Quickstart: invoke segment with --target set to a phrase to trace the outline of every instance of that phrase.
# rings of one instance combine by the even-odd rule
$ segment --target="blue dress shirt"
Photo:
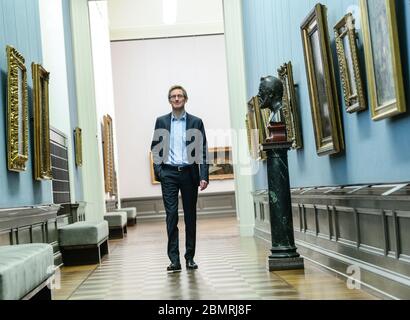
[[[186,141],[186,113],[185,111],[181,118],[176,118],[173,113],[171,116],[170,139],[170,147],[168,159],[165,164],[176,166],[183,166],[188,165]]]

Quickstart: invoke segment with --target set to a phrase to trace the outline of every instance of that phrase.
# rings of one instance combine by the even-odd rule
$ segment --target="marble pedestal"
[[[291,201],[288,166],[287,153],[291,146],[290,142],[276,142],[262,144],[263,150],[267,152],[267,165],[269,197],[271,235],[272,246],[271,253],[268,259],[269,271],[296,269],[304,269],[304,262],[297,251],[295,244],[292,216]]]

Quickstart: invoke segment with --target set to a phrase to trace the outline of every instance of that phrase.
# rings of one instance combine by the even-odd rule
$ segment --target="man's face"
[[[171,91],[170,96],[170,103],[173,109],[179,109],[184,108],[184,106],[186,102],[183,92],[181,89],[175,89]]]

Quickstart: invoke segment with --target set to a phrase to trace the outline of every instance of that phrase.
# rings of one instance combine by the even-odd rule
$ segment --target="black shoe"
[[[186,261],[186,268],[189,269],[198,269],[198,265],[195,263],[193,259],[190,259]]]
[[[173,271],[173,272],[177,271],[181,271],[181,264],[177,263],[179,264],[172,263],[167,267],[167,271]]]

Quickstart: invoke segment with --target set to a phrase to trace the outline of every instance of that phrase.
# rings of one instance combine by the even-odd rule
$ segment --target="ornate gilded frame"
[[[361,15],[366,64],[368,88],[372,119],[379,120],[397,115],[406,111],[405,93],[404,88],[400,52],[396,14],[395,0],[385,0],[382,7],[379,6],[379,1],[371,1],[371,7],[369,0],[360,0]],[[389,96],[393,93],[393,97]]]
[[[82,129],[78,127],[77,126],[74,130],[75,149],[75,160],[76,166],[82,166],[83,161],[82,152]]]
[[[305,62],[314,131],[317,154],[320,156],[340,153],[344,148],[343,132],[342,128],[340,111],[337,94],[333,67],[332,55],[328,30],[326,7],[320,4],[317,4],[301,25],[301,32],[304,51]]]
[[[218,180],[233,179],[234,177],[233,169],[232,152],[231,147],[215,147],[213,148],[209,148],[208,151],[210,161],[209,166],[209,180]]]
[[[16,49],[11,46],[6,46],[8,68],[7,83],[7,160],[9,170],[18,172],[26,170],[26,163],[28,159],[28,100],[27,77],[27,71],[25,65],[25,59]]]
[[[114,164],[113,145],[113,141],[112,132],[113,134],[112,125],[112,118],[108,115],[103,116],[103,145],[104,167],[104,174],[105,188],[105,192],[113,194],[114,190]]]
[[[249,128],[250,140],[251,144],[250,147],[251,151],[250,154],[251,158],[255,160],[259,158],[259,138],[258,129],[255,111],[254,106],[254,101],[253,97],[248,101],[247,106],[247,120],[246,118]]]
[[[293,78],[293,73],[292,64],[293,63],[289,62],[284,64],[277,70],[279,78],[282,80],[284,88],[283,101],[282,113],[285,121],[287,133],[288,141],[292,142],[292,149],[299,149],[303,147],[302,137],[300,127],[299,115],[297,107],[296,97],[295,86]]]
[[[52,179],[50,147],[50,136],[49,113],[49,73],[39,64],[32,63],[31,65],[33,82],[33,96],[34,118],[34,166],[34,179],[39,180],[45,179],[48,180]]]
[[[245,121],[245,125],[247,133],[248,151],[250,156],[252,153],[252,144],[251,131],[249,121],[249,116],[247,113]]]
[[[248,102],[248,108],[247,119],[249,126],[250,131],[251,149],[251,157],[256,160],[266,160],[266,152],[260,149],[260,144],[264,143],[266,139],[267,135],[267,131],[266,124],[262,121],[266,120],[266,112],[260,109],[259,104],[259,100],[257,96],[253,96]]]
[[[150,166],[150,170],[151,182],[153,184],[160,184],[160,182],[156,180],[154,171],[153,166],[153,156],[151,150],[149,153]]]
[[[347,113],[352,113],[365,110],[367,107],[365,96],[363,89],[363,84],[360,69],[360,65],[357,46],[357,37],[353,15],[348,13],[334,26],[335,40],[341,80],[343,90],[346,109]]]

